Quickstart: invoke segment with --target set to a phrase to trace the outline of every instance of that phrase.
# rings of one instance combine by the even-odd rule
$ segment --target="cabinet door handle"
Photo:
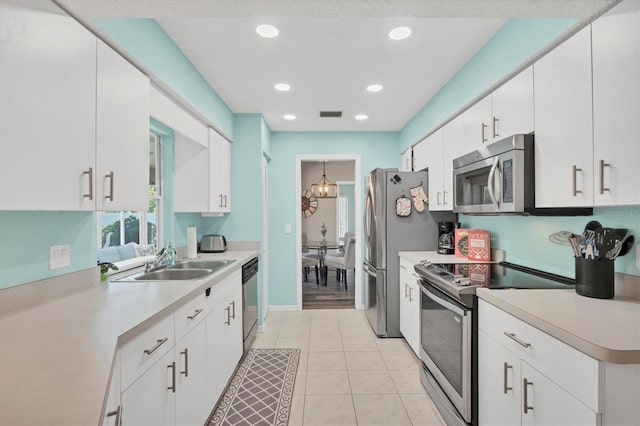
[[[203,309],[196,309],[194,312],[194,314],[187,316],[187,319],[192,320],[202,312],[203,312]]]
[[[408,286],[405,282],[405,292],[404,296],[406,300],[408,297]]]
[[[528,381],[525,377],[523,380],[523,411],[525,415],[529,412],[527,411],[533,411],[534,407],[533,406],[529,406],[528,399],[528,387],[529,385],[533,385],[533,382]]]
[[[188,377],[188,348],[185,348],[184,351],[180,352],[181,355],[184,355],[184,371],[181,371],[180,374],[184,374],[185,377]]]
[[[409,287],[409,302],[412,302],[413,301],[412,294],[412,287]]]
[[[110,201],[114,201],[114,173],[112,170],[109,174],[105,175],[105,180],[107,177],[110,181],[109,188],[109,195],[105,195],[105,197],[104,198]]]
[[[88,170],[83,172],[83,175],[88,175],[89,187],[88,186],[89,189],[88,194],[84,194],[82,198],[88,198],[89,200],[93,200],[93,168],[89,166]]]
[[[228,208],[228,196],[226,193],[224,196],[224,207],[227,208]]]
[[[481,141],[483,144],[488,141],[487,140],[485,134],[485,130],[488,126],[484,123],[481,123]]]
[[[532,347],[531,346],[531,344],[526,342],[525,342],[517,337],[516,337],[515,333],[504,332],[505,335],[513,340],[522,346],[526,348]]]
[[[173,362],[167,366],[167,368],[171,368],[172,372],[172,385],[168,387],[167,388],[167,389],[172,391],[172,393],[175,393],[176,389],[176,370],[175,361]]]
[[[231,321],[230,314],[230,306],[227,306],[225,309],[225,310],[227,314],[227,320],[225,321],[225,325],[230,325],[230,319]]]
[[[121,406],[117,406],[116,410],[109,412],[106,414],[106,417],[110,417],[115,416],[115,421],[114,425],[116,426],[120,426],[121,424]]]
[[[513,390],[513,388],[508,386],[508,379],[507,375],[508,369],[512,369],[512,366],[508,365],[508,363],[506,362],[504,362],[504,374],[503,391],[506,395],[509,390]]]
[[[220,200],[219,207],[222,208],[223,208],[223,194],[220,194],[219,196]]]
[[[577,187],[577,172],[582,172],[582,169],[577,167],[576,165],[573,165],[573,196],[577,196],[577,194],[582,193],[582,190],[578,190]]]
[[[600,173],[600,194],[604,194],[605,191],[610,191],[610,188],[606,188],[604,185],[604,168],[606,167],[610,167],[610,163],[605,163],[604,160],[600,160],[600,165],[599,169]]]
[[[497,129],[497,124],[499,120],[499,119],[494,116],[493,118],[492,116],[492,129],[493,139],[497,138],[499,135]]]
[[[231,305],[232,311],[231,315],[231,319],[235,319],[236,318],[235,315],[235,301],[232,301]]]
[[[443,190],[443,205],[446,205],[447,204],[446,197],[447,191],[445,190]]]
[[[145,354],[149,355],[153,353],[156,350],[163,344],[168,340],[168,338],[164,338],[162,339],[158,339],[156,343],[153,347],[149,349],[145,349],[144,352]]]

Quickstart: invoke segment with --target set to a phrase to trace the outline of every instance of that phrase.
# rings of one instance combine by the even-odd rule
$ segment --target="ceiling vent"
[[[338,118],[342,117],[342,111],[320,111],[320,117],[323,118]]]

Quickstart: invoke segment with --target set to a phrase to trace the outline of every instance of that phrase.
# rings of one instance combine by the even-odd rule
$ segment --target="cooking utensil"
[[[595,230],[599,228],[602,228],[602,225],[597,221],[589,221],[585,226],[585,230]]]
[[[580,245],[578,241],[578,236],[572,235],[572,236],[568,238],[568,240],[571,246],[574,251],[574,256],[577,257],[581,257],[581,252]]]
[[[622,241],[618,240],[616,240],[613,248],[606,252],[605,257],[605,259],[610,260],[612,260],[616,258],[619,254],[622,247]]]
[[[630,235],[622,242],[622,246],[620,251],[616,257],[625,255],[629,252],[632,247],[634,243],[634,235]]]
[[[563,245],[570,245],[569,238],[570,238],[576,235],[568,231],[559,231],[550,235],[549,238],[550,241],[556,244]]]

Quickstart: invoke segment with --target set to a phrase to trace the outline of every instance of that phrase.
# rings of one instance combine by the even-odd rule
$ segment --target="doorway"
[[[361,248],[361,176],[360,155],[296,155],[296,208],[299,213],[296,220],[297,286],[297,309],[338,308],[351,308],[362,309],[362,277],[361,268],[356,267],[362,263]],[[329,270],[326,276],[326,282],[319,276],[320,284],[316,278],[315,269],[311,267],[308,274],[303,273],[302,258],[321,256],[315,248],[303,253],[303,237],[309,242],[322,240],[321,227],[327,228],[324,237],[329,242],[339,242],[347,230],[354,234],[355,240],[354,246],[355,268],[347,271],[347,286],[345,291],[343,277],[338,275],[336,270]],[[311,185],[321,179],[324,165],[326,176],[332,183],[340,183],[339,192],[335,198],[318,198],[314,212],[302,213],[301,193],[306,190],[311,192]],[[335,250],[327,250],[327,256],[340,254]]]

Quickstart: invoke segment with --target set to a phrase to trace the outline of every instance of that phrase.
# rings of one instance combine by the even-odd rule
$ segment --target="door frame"
[[[355,236],[356,240],[354,285],[355,291],[355,309],[362,310],[363,306],[362,300],[363,290],[362,269],[358,266],[362,264],[362,205],[362,191],[361,156],[358,154],[315,154],[313,155],[296,155],[296,213],[296,279],[297,309],[302,310],[302,273],[301,231],[302,227],[301,206],[301,199],[300,195],[302,190],[301,175],[301,167],[303,161],[354,161],[354,186],[355,208]]]

